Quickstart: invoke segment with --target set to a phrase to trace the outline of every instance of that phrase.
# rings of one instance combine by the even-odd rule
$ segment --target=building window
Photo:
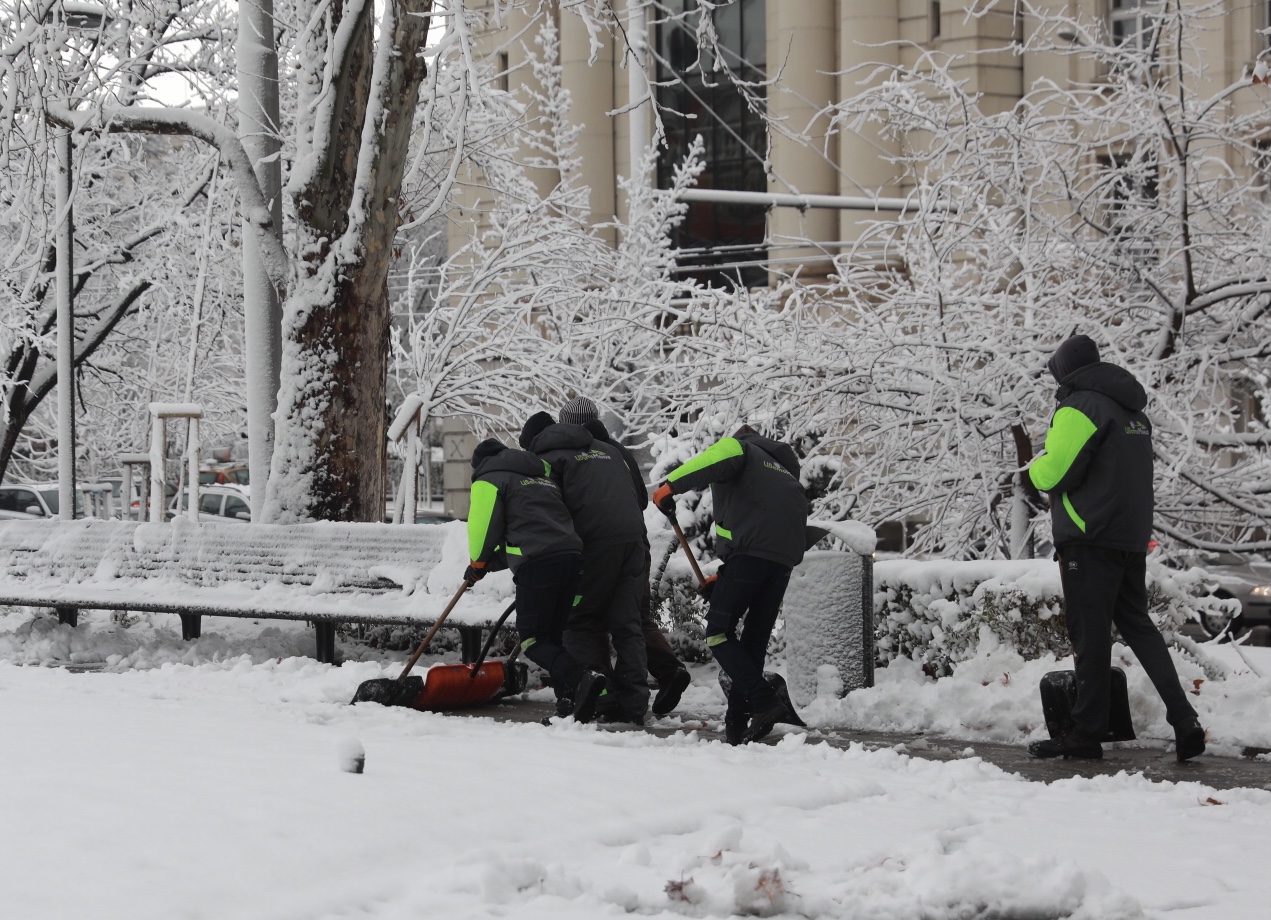
[[[665,13],[658,27],[658,97],[666,132],[666,149],[658,164],[658,182],[661,189],[670,186],[674,170],[698,135],[703,136],[705,167],[698,180],[698,188],[762,192],[767,190],[763,161],[767,153],[767,130],[763,118],[764,88],[760,86],[766,61],[765,0],[739,0],[710,12],[722,52],[718,63],[709,51],[700,49],[695,27],[702,12],[695,0],[672,0],[660,4]],[[692,203],[673,241],[685,253],[681,258],[682,274],[714,287],[766,285],[766,206]],[[751,83],[743,92],[733,79]]]
[[[1136,48],[1141,51],[1154,52],[1158,21],[1157,10],[1159,6],[1159,0],[1111,0],[1109,11],[1109,31],[1114,44],[1120,47]]]
[[[505,92],[509,92],[509,54],[506,52],[499,52],[497,56],[497,63],[496,84],[498,89]]]
[[[1155,163],[1128,154],[1110,156],[1100,161],[1106,176],[1102,201],[1106,228],[1109,235],[1127,254],[1144,261],[1155,262],[1158,256],[1156,248],[1156,223],[1159,212],[1159,173]]]
[[[940,0],[932,0],[929,4],[929,31],[930,41],[936,41],[941,35],[941,4]]]

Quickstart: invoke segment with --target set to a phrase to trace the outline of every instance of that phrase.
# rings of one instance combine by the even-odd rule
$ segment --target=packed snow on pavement
[[[896,750],[834,749],[791,732],[774,745],[734,748],[687,733],[666,738],[564,723],[548,727],[347,704],[361,680],[395,674],[401,661],[353,660],[338,668],[310,660],[312,636],[302,625],[211,620],[201,640],[182,643],[174,617],[143,617],[125,630],[104,614],[86,614],[75,631],[27,610],[0,615],[1,871],[6,916],[37,918],[593,917],[630,912],[658,916],[1169,918],[1263,918],[1271,898],[1271,879],[1264,870],[1271,790],[1215,790],[1200,783],[1155,783],[1129,775],[1032,784],[973,757],[947,763],[919,760]],[[937,683],[902,661],[878,672],[878,686],[808,708],[809,722],[855,728],[929,730],[951,737],[1023,741],[1042,732],[1035,677],[1064,662],[1021,662],[992,649]],[[1196,703],[1218,749],[1257,743],[1270,721],[1271,649],[1212,650],[1234,670],[1229,681],[1199,685]],[[700,667],[682,706],[717,715],[723,704],[710,667]],[[1131,668],[1132,693],[1148,744],[1167,744],[1151,704]],[[357,753],[366,756],[362,775],[347,771]],[[74,662],[93,671],[41,666]]]

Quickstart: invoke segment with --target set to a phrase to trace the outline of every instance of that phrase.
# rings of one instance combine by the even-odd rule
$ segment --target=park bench
[[[0,522],[0,605],[54,608],[62,622],[75,627],[80,609],[171,613],[180,615],[183,639],[200,637],[202,616],[310,621],[316,630],[316,659],[332,664],[335,659],[335,631],[338,624],[426,626],[434,622],[459,584],[467,558],[463,523],[411,526],[325,522],[295,525],[196,524],[180,517],[168,523],[96,520]],[[446,621],[460,632],[463,661],[475,661],[485,632],[492,627],[508,597],[498,597],[484,584],[484,593],[469,592]]]

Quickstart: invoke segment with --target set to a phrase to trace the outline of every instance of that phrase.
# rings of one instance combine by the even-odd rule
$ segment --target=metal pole
[[[248,458],[252,519],[259,522],[264,503],[274,444],[273,415],[277,408],[282,348],[282,312],[276,289],[270,280],[252,233],[243,233],[245,363],[248,430]],[[264,198],[270,203],[274,231],[281,240],[282,219],[279,120],[278,58],[275,44],[273,0],[243,0],[239,5],[240,19],[236,50],[239,92],[238,96],[239,132],[246,152],[253,161]]]
[[[804,209],[818,209],[859,210],[901,212],[917,210],[918,204],[916,200],[906,198],[826,195],[815,194],[803,195],[711,189],[687,189],[677,194],[677,200],[688,202],[702,202],[722,204],[735,204]]]
[[[54,134],[56,157],[56,204],[58,219],[56,234],[56,302],[59,471],[59,519],[70,520],[74,517],[76,488],[75,473],[76,445],[74,393],[74,343],[72,167],[72,137],[69,129],[58,129]]]
[[[166,441],[166,419],[152,413],[152,431],[150,451],[150,498],[149,519],[150,523],[161,523],[164,518],[164,484]],[[139,508],[139,519],[146,518]]]

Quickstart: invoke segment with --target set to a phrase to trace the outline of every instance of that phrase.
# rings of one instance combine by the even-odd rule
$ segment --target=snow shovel
[[[386,706],[401,705],[414,705],[424,688],[424,679],[418,676],[409,677],[410,672],[465,591],[471,587],[471,583],[465,580],[445,608],[407,663],[401,674],[397,679],[383,678],[364,681],[358,688],[351,703],[376,702]]]
[[[512,660],[487,662],[486,658],[496,636],[516,605],[514,600],[499,617],[475,664],[437,664],[428,670],[420,693],[412,701],[405,703],[416,709],[431,711],[442,711],[490,702],[505,686],[506,668],[511,666]]]
[[[1071,711],[1076,702],[1077,689],[1075,671],[1053,671],[1044,675],[1040,683],[1040,692],[1045,722],[1052,739],[1060,737],[1074,728]],[[1112,665],[1110,677],[1109,726],[1107,734],[1100,740],[1104,742],[1132,741],[1136,739],[1129,705],[1127,680],[1124,670]]]

